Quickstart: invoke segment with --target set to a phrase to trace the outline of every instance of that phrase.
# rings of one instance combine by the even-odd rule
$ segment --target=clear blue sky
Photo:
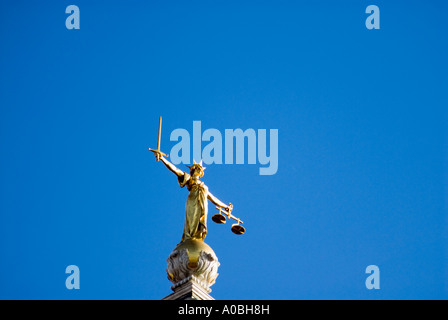
[[[166,259],[182,235],[187,190],[179,188],[176,178],[146,148],[156,146],[158,117],[163,115],[162,150],[168,153],[173,146],[168,134],[178,127],[192,131],[193,120],[201,120],[203,129],[279,129],[278,173],[273,176],[259,176],[258,165],[208,165],[203,181],[220,200],[234,203],[234,214],[245,220],[246,234],[239,237],[232,234],[228,225],[216,225],[209,219],[207,241],[221,261],[219,276],[211,294],[217,299],[448,299],[447,179],[448,35],[446,1],[129,1],[73,1],[1,1],[0,11],[0,299],[160,299],[171,292],[165,271]],[[380,30],[367,30],[365,8],[372,3],[381,8]],[[65,267],[74,264],[80,268],[80,290],[65,289]],[[372,264],[380,267],[380,290],[365,289],[365,268]],[[72,3],[80,7],[80,30],[67,30],[65,8]]]

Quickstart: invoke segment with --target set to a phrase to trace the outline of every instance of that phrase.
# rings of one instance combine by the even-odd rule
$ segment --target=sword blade
[[[160,151],[161,137],[162,120],[162,118],[160,115],[159,122],[158,138],[157,145],[157,151]]]

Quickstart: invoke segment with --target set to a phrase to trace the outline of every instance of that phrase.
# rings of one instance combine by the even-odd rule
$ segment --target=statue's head
[[[197,164],[193,158],[193,165],[191,166],[187,166],[190,170],[190,175],[193,176],[202,177],[204,174],[205,167],[202,166],[202,160],[198,163]]]

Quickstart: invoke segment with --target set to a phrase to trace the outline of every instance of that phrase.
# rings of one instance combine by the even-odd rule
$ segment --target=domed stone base
[[[198,289],[202,289],[199,291],[204,291],[205,297],[207,299],[206,295],[211,298],[208,294],[211,290],[210,288],[215,282],[218,275],[217,271],[220,264],[213,250],[204,241],[189,239],[180,243],[172,252],[167,260],[168,263],[167,270],[168,279],[174,284],[171,288],[175,293],[182,287],[185,291],[185,284],[192,283]]]

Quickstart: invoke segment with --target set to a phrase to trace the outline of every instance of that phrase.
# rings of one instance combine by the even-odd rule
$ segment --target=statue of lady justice
[[[189,193],[186,204],[186,209],[184,230],[181,242],[190,239],[203,241],[207,233],[207,229],[208,199],[214,204],[230,213],[233,208],[232,204],[226,205],[212,194],[208,189],[208,188],[200,179],[204,174],[205,167],[202,166],[202,159],[198,164],[193,160],[194,164],[191,166],[187,166],[190,170],[189,174],[179,169],[166,159],[165,159],[160,151],[155,151],[154,153],[157,161],[161,160],[169,170],[177,176],[180,187],[187,186]]]
[[[189,174],[179,169],[166,159],[167,155],[160,151],[162,117],[159,118],[159,127],[157,149],[148,149],[154,153],[157,161],[162,161],[167,168],[177,176],[180,187],[187,186],[189,193],[186,204],[186,209],[184,230],[181,242],[190,239],[204,241],[207,231],[208,200],[215,204],[220,214],[215,214],[211,219],[217,223],[225,223],[225,216],[238,222],[232,225],[231,231],[239,236],[245,232],[245,228],[241,225],[243,222],[238,218],[232,215],[233,206],[230,202],[228,206],[218,199],[209,191],[207,186],[200,179],[204,174],[205,167],[202,166],[202,159],[198,164],[193,160],[193,166],[187,166],[190,170]]]

